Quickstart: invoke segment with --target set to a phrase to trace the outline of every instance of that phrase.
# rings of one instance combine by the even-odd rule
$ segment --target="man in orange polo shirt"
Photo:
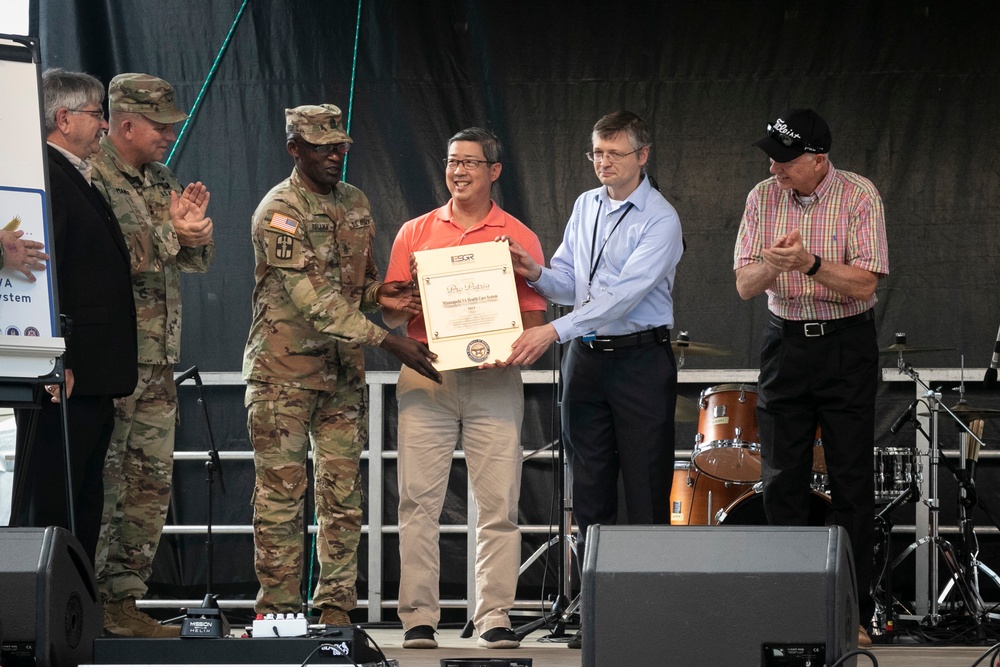
[[[501,364],[486,368],[469,368],[442,372],[442,384],[436,384],[403,367],[397,383],[399,504],[401,574],[398,612],[404,626],[404,648],[434,648],[437,644],[433,634],[440,619],[439,590],[439,525],[455,443],[460,437],[478,510],[476,572],[477,599],[473,622],[479,634],[479,646],[502,649],[516,648],[520,642],[510,626],[508,612],[514,603],[520,556],[520,538],[517,522],[521,464],[520,436],[523,413],[523,395],[520,368]],[[446,184],[452,196],[448,204],[403,224],[394,242],[386,280],[410,280],[413,251],[482,243],[504,235],[524,247],[540,265],[544,260],[538,238],[530,229],[500,208],[489,195],[502,170],[500,141],[482,128],[468,128],[450,138],[445,166]],[[523,325],[525,329],[544,324],[546,303],[521,277],[515,278]],[[386,310],[385,321],[389,327],[407,322],[407,335],[426,343],[427,337],[422,317]]]

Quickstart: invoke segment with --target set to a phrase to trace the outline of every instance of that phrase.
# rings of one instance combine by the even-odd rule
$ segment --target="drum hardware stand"
[[[980,570],[996,584],[1000,587],[1000,579],[995,572],[978,559],[979,545],[974,530],[973,508],[979,507],[990,521],[1000,530],[1000,524],[990,509],[981,500],[975,488],[975,471],[980,449],[984,445],[981,439],[984,423],[982,419],[968,419],[969,424],[949,410],[957,425],[961,425],[959,465],[957,469],[942,453],[941,460],[953,475],[959,487],[959,501],[958,506],[960,534],[962,539],[961,557],[959,564],[967,580],[978,597],[980,615],[992,620],[1000,620],[1000,614],[982,612],[985,606],[979,593],[979,574]],[[956,409],[966,407],[964,380],[964,356],[961,363],[963,371],[959,389],[959,399]],[[950,590],[953,582],[949,581],[941,596],[942,601]]]
[[[930,436],[917,424],[918,429],[928,441],[929,464],[928,468],[929,496],[922,501],[929,509],[928,535],[913,542],[891,563],[890,572],[906,557],[924,544],[930,544],[928,556],[931,595],[928,617],[908,619],[926,621],[933,627],[941,623],[940,605],[945,601],[953,588],[957,589],[965,608],[979,627],[987,613],[987,608],[979,593],[977,580],[970,581],[968,574],[962,566],[953,546],[940,536],[940,503],[938,488],[939,465],[943,464],[954,473],[961,486],[964,482],[964,473],[957,472],[940,451],[939,414],[945,412],[982,446],[981,441],[962,421],[956,414],[941,402],[941,393],[933,390],[919,378],[918,372],[910,365],[904,362],[901,353],[898,365],[900,373],[906,374],[925,390],[923,398],[929,408],[930,424]],[[950,572],[948,584],[939,594],[939,562],[943,562]],[[977,566],[981,566],[1000,586],[1000,582],[992,571],[976,561]]]
[[[876,613],[877,625],[884,630],[888,630],[896,604],[901,604],[894,597],[892,590],[893,569],[897,561],[890,561],[891,553],[891,533],[894,525],[891,516],[894,511],[907,502],[919,502],[919,489],[917,476],[914,475],[908,488],[887,504],[875,517],[876,542],[875,551],[876,557],[882,552],[883,565],[879,578],[876,582],[873,596],[876,601]],[[880,581],[884,581],[883,596],[883,601],[877,593]]]
[[[986,606],[979,595],[979,573],[982,572],[1000,588],[1000,577],[990,568],[978,559],[979,547],[974,528],[973,508],[979,507],[991,522],[1000,530],[1000,525],[996,517],[989,508],[981,499],[975,488],[975,469],[978,456],[978,448],[981,444],[980,440],[981,430],[977,433],[963,422],[959,422],[968,431],[961,434],[962,442],[962,451],[958,468],[942,454],[941,460],[954,476],[959,486],[959,525],[963,548],[960,551],[959,565],[972,589],[977,594],[979,606],[982,615],[991,620],[1000,620],[1000,614],[983,612]],[[941,600],[945,599],[954,582],[950,580],[942,592]],[[975,454],[969,455],[971,449],[975,449]]]

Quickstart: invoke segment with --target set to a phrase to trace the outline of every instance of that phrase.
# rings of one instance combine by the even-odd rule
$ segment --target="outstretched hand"
[[[558,334],[553,324],[549,323],[544,325],[525,329],[512,346],[512,353],[504,363],[516,365],[529,365],[534,363],[548,350],[552,343],[558,341]]]
[[[421,303],[419,290],[413,281],[394,281],[385,283],[378,289],[376,298],[380,306],[385,309],[404,313],[410,317],[422,314]]]
[[[495,238],[495,242],[508,242],[513,268],[516,274],[520,275],[530,282],[536,282],[541,276],[541,267],[525,248],[508,236],[502,235]]]
[[[425,377],[439,384],[443,381],[440,374],[433,366],[432,361],[438,357],[423,343],[414,339],[389,333],[383,341],[380,347],[396,356],[400,361]]]
[[[0,229],[0,242],[4,249],[4,267],[21,272],[31,283],[36,281],[32,271],[40,271],[45,269],[44,261],[49,259],[49,255],[43,251],[44,246],[41,242],[20,238],[24,235],[24,230],[9,231]]]

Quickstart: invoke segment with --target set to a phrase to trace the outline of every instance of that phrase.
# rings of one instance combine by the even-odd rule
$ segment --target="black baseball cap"
[[[792,109],[784,110],[773,122],[767,124],[767,136],[753,144],[761,149],[776,162],[788,162],[807,152],[817,154],[827,154],[831,147],[832,139],[828,124],[812,109]]]

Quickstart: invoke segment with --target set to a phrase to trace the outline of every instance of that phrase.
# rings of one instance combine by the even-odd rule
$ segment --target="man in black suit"
[[[90,75],[51,68],[42,75],[49,175],[49,199],[54,237],[53,258],[61,313],[69,317],[70,329],[66,336],[65,379],[76,535],[93,562],[103,512],[103,466],[114,423],[113,398],[131,394],[137,384],[136,315],[131,282],[129,253],[118,223],[110,207],[90,183],[90,165],[86,159],[99,149],[99,141],[108,128],[102,107],[105,91],[101,83]],[[18,410],[12,526],[68,526],[59,386],[47,385],[48,395],[38,410]]]

